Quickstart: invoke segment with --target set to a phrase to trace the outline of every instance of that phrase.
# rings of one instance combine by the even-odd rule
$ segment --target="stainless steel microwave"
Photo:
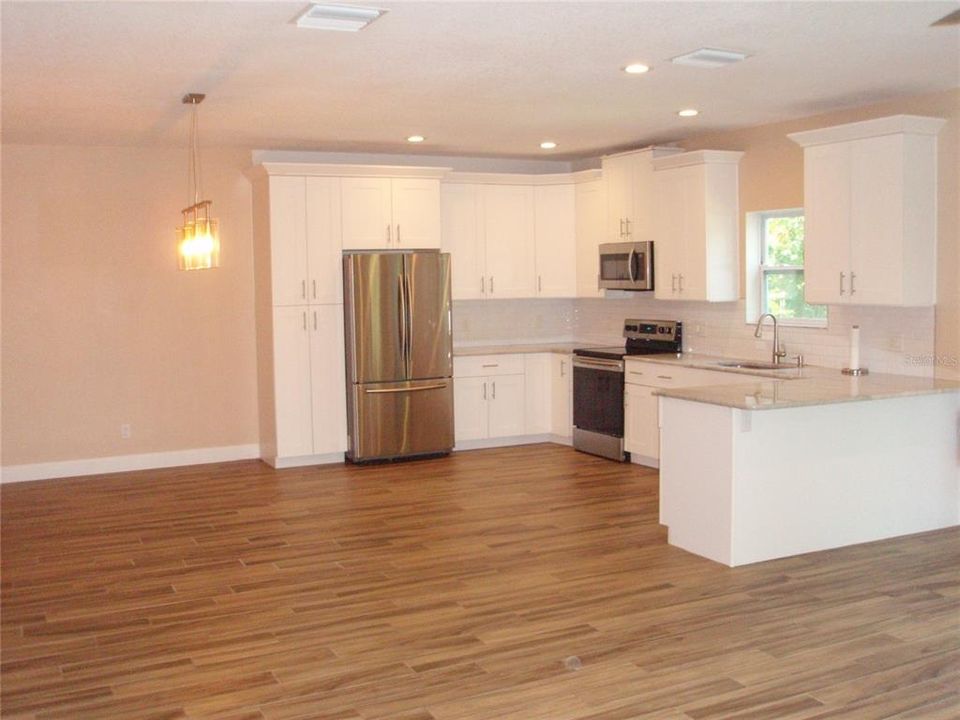
[[[599,289],[613,289],[639,291],[649,291],[654,289],[653,262],[653,242],[629,242],[627,243],[607,243],[599,245],[599,264],[598,285]]]

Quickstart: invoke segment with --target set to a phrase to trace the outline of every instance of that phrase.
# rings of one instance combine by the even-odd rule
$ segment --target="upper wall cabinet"
[[[945,123],[943,119],[901,115],[792,134],[787,137],[804,147],[805,267],[805,295],[807,302],[915,306],[933,305],[936,297],[937,134]]]
[[[569,176],[534,176],[461,173],[450,177],[457,182],[443,182],[441,192],[443,249],[452,254],[452,295],[454,299],[494,299],[538,297],[574,297],[576,289],[575,201],[573,183]]]
[[[656,212],[654,227],[655,295],[657,299],[680,300],[735,301],[739,296],[739,252],[738,165],[743,153],[728,151],[697,151],[654,159],[654,192]]]
[[[343,249],[423,249],[440,247],[440,179],[419,178],[350,177],[341,179],[343,230]]]
[[[261,218],[267,232],[263,251],[269,254],[269,277],[262,277],[260,286],[264,291],[269,287],[272,306],[337,303],[342,302],[340,262],[340,199],[338,178],[280,176],[263,179],[260,201],[264,212]]]
[[[652,147],[641,150],[609,156],[602,158],[602,169],[606,200],[606,231],[602,242],[642,242],[654,240],[654,218],[653,159],[679,153],[680,149]]]
[[[576,280],[576,297],[603,297],[603,291],[599,289],[599,247],[605,236],[606,210],[605,185],[603,179],[597,171],[592,171],[596,176],[577,183],[575,189]]]

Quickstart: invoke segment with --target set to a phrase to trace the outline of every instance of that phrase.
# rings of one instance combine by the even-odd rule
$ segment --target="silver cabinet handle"
[[[658,375],[657,378],[667,380],[672,380],[673,378],[672,376]]]
[[[317,297],[317,292],[316,279],[312,280],[312,294],[314,299],[318,298]]]
[[[397,233],[396,237],[398,246],[401,243],[400,226],[398,222],[397,227]]]
[[[626,234],[629,237],[631,234],[631,221],[629,218],[625,218]]]
[[[482,275],[481,278],[481,294],[485,294],[486,290],[485,289],[485,279]]]
[[[560,364],[560,374],[561,378],[566,376],[565,375],[565,361],[561,359]]]
[[[542,293],[542,276],[538,275],[538,293]]]
[[[387,226],[387,240],[388,246],[392,241],[392,227],[389,223]]]
[[[494,380],[492,383],[492,399],[496,401],[496,384]]]
[[[487,399],[487,384],[485,381],[482,386],[482,398],[485,402]]]
[[[490,364],[482,364],[483,369],[484,368],[490,368],[499,367],[499,363],[494,363]]]
[[[637,371],[629,371],[629,374],[634,375],[642,376],[644,373]]]
[[[314,331],[318,331],[318,322],[317,313],[315,310],[313,313],[313,327]]]
[[[494,294],[494,279],[492,275],[489,280],[490,294]]]
[[[856,291],[855,286],[855,282],[856,274],[851,270],[850,277],[850,291],[851,297]]]
[[[301,290],[302,298],[305,299],[306,297],[306,281],[302,279],[301,284]]]
[[[624,236],[624,219],[620,217],[619,222],[620,229],[619,232],[619,237],[622,239]]]
[[[840,272],[840,289],[839,293],[842,297],[845,293],[844,282],[845,278],[845,274],[844,272]]]
[[[683,274],[679,274],[678,277],[678,288],[679,292],[683,293]]]
[[[676,292],[677,288],[676,287],[676,282],[677,278],[676,274],[672,274],[672,292]]]
[[[302,314],[303,330],[306,331],[307,329],[307,315],[306,311],[303,311]]]
[[[439,389],[445,389],[447,385],[442,383],[428,385],[415,387],[389,388],[365,389],[365,394],[388,394],[414,392],[418,392]]]

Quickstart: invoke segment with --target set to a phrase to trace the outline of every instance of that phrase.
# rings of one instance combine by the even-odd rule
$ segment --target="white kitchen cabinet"
[[[479,215],[479,186],[466,183],[443,183],[441,187],[442,249],[451,254],[451,290],[453,299],[479,299],[485,296],[485,248],[480,234]]]
[[[572,367],[570,355],[554,353],[550,355],[550,431],[552,435],[567,438],[572,437]]]
[[[346,417],[343,348],[343,314],[341,305],[319,305],[315,306],[281,306],[273,309],[273,367],[274,389],[273,393],[276,436],[276,459],[344,452],[346,448]]]
[[[481,186],[482,209],[481,218],[482,235],[485,251],[485,266],[486,298],[521,298],[534,296],[535,255],[534,206],[534,188],[530,186],[491,185]]]
[[[525,433],[532,435],[543,435],[551,432],[552,420],[552,355],[548,353],[532,353],[523,355],[524,363],[525,387]]]
[[[738,165],[743,153],[728,151],[698,151],[654,159],[655,221],[655,295],[656,299],[679,300],[734,301],[739,298],[739,248]]]
[[[576,297],[603,297],[603,291],[599,289],[599,246],[604,239],[606,216],[605,184],[602,177],[587,182],[577,183],[575,191],[576,279]]]
[[[340,268],[340,233],[339,182],[338,178],[281,176],[270,178],[268,187],[269,223],[270,279],[272,302],[274,306],[342,302],[342,280]]]
[[[602,242],[641,242],[659,240],[654,234],[653,218],[659,211],[654,202],[653,171],[653,159],[680,153],[680,149],[651,147],[640,150],[608,156],[602,159],[603,180],[605,185],[606,213],[605,217],[606,231]]]
[[[937,135],[945,120],[913,116],[893,116],[788,135],[804,148],[805,265],[805,295],[807,302],[915,306],[933,305],[936,299],[936,243]]]
[[[522,355],[496,355],[486,356],[454,357],[454,393],[455,439],[457,443],[523,435],[525,431],[524,359]]]
[[[745,374],[685,367],[675,364],[659,363],[627,358],[625,363],[624,430],[624,449],[632,454],[632,460],[641,464],[657,464],[659,456],[659,398],[653,392],[659,388],[672,388],[749,383],[758,378]]]
[[[576,226],[575,189],[573,184],[558,184],[534,187],[536,295],[540,297],[574,297],[576,293]]]
[[[344,249],[427,249],[440,247],[440,180],[428,178],[345,177],[341,179],[342,207],[342,244]]]

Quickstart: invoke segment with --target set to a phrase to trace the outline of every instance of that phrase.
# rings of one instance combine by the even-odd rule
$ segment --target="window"
[[[748,253],[748,280],[753,292],[748,292],[748,322],[754,322],[762,313],[771,312],[785,325],[827,327],[827,306],[807,304],[804,298],[804,217],[802,209],[748,213],[748,246],[753,251]]]

